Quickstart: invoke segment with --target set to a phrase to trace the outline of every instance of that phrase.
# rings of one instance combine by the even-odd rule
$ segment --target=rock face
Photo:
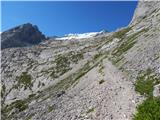
[[[136,25],[137,26],[139,24],[143,25],[144,28],[144,26],[148,27],[148,23],[150,25],[157,25],[158,19],[160,18],[157,18],[157,17],[159,13],[159,1],[153,1],[155,2],[151,1],[147,1],[143,0],[141,1],[139,1],[137,8],[135,11],[135,13],[131,22],[132,25]]]
[[[141,1],[138,5],[132,21],[129,26],[111,33],[105,33],[92,37],[80,39],[62,40],[51,40],[45,41],[40,44],[31,47],[11,48],[2,50],[2,68],[1,72],[2,78],[2,95],[2,119],[25,120],[29,119],[36,120],[114,120],[131,120],[136,110],[136,106],[144,99],[134,90],[134,83],[139,76],[144,72],[145,74],[148,69],[152,72],[144,78],[153,78],[157,80],[160,76],[160,2],[155,1],[149,2],[145,1]]]
[[[32,24],[28,23],[26,24],[24,24],[16,27],[12,29],[6,31],[1,34],[1,49],[16,47],[21,47],[33,45],[38,44],[43,40],[45,39],[45,36],[39,31],[37,26],[33,26]]]
[[[153,92],[153,96],[158,97],[160,97],[160,84],[156,85],[155,84]]]

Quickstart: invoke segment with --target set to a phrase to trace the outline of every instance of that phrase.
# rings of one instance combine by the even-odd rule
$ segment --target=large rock
[[[43,40],[45,39],[45,36],[39,31],[38,27],[29,23],[25,24],[24,24],[11,29],[6,31],[1,34],[1,49],[16,47],[21,47],[33,45],[38,44]]]
[[[156,97],[160,97],[160,84],[154,86],[153,96]]]

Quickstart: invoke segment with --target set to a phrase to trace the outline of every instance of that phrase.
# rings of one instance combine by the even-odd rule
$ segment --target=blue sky
[[[109,31],[113,31],[121,27],[127,26],[131,20],[135,10],[137,3],[137,1],[122,1],[124,2],[113,1],[107,2],[109,1],[97,2],[99,1],[90,2],[86,2],[82,1],[78,2],[68,2],[44,1],[38,2],[34,1],[22,2],[11,2],[3,1],[2,4],[2,26],[1,24],[2,31],[4,31],[11,28],[21,24],[30,22],[31,23],[37,25],[42,32],[46,35],[48,36],[52,36],[56,35],[58,36],[62,36],[69,33],[78,33],[91,32],[100,31],[104,29]]]

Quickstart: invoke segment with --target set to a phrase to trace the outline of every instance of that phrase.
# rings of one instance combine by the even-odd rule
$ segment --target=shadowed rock
[[[45,36],[39,31],[38,27],[29,23],[25,24],[24,24],[8,30],[2,33],[1,36],[1,49],[9,48],[18,47],[22,47],[34,45],[39,44],[41,41],[45,39]]]

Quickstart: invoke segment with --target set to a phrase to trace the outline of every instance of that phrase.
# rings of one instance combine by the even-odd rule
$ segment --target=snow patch
[[[93,32],[78,34],[70,34],[63,36],[65,37],[55,38],[57,40],[65,40],[78,39],[88,38],[95,37],[96,36],[104,33],[104,31],[99,31],[101,32]]]

